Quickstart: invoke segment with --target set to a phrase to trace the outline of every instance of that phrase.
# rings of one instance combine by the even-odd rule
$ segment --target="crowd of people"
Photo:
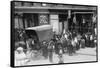
[[[90,47],[96,47],[97,45],[97,40],[93,34],[91,33],[85,33],[81,34],[77,32],[73,31],[74,32],[69,31],[65,31],[60,35],[55,34],[55,31],[53,37],[50,41],[43,40],[45,41],[39,42],[36,43],[36,40],[31,38],[28,39],[21,42],[15,44],[15,46],[17,46],[15,49],[15,55],[16,53],[15,57],[20,59],[16,59],[18,60],[21,60],[22,63],[22,60],[26,62],[24,63],[31,61],[33,57],[34,58],[38,58],[36,57],[42,58],[38,56],[41,56],[45,58],[43,59],[49,59],[50,62],[53,63],[53,54],[54,54],[58,55],[59,61],[58,63],[64,63],[63,56],[63,54],[69,54],[67,55],[72,56],[77,53],[75,52],[81,48]],[[17,56],[20,55],[21,53],[21,56],[19,56],[24,58],[20,58]],[[22,55],[23,53],[23,57]]]

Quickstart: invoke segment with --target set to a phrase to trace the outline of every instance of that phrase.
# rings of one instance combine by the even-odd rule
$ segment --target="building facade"
[[[15,12],[14,19],[15,29],[23,29],[25,28],[38,26],[48,24],[52,25],[54,33],[55,31],[57,35],[58,34],[61,34],[63,32],[64,28],[65,30],[74,31],[81,33],[94,32],[94,28],[98,27],[97,26],[97,8],[96,6],[92,6],[78,5],[69,5],[63,4],[47,3],[31,2],[15,2],[15,8],[14,6],[15,11],[14,14]]]

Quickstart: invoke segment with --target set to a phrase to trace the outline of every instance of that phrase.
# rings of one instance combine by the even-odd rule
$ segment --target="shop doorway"
[[[78,14],[76,15],[77,23],[74,25],[78,25],[76,27],[79,33],[83,34],[84,33],[90,32],[91,33],[93,29],[92,20],[92,14]]]
[[[59,14],[59,28],[61,34],[65,28],[66,31],[68,28],[67,15],[68,14]]]

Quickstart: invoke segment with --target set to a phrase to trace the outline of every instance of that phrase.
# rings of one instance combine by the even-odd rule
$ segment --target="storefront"
[[[92,19],[95,13],[96,16],[97,14],[97,8],[94,6],[89,6],[85,7],[87,6],[77,5],[71,5],[59,4],[43,3],[32,3],[16,2],[15,5],[15,28],[24,28],[22,29],[29,27],[33,27],[41,25],[49,24],[53,26],[53,31],[57,33],[55,34],[61,34],[63,32],[64,28],[65,30],[76,31],[80,33],[84,33],[85,31],[85,33],[89,32],[93,32],[94,27],[93,23],[94,24],[92,20],[94,19]],[[95,23],[96,25],[96,22]]]

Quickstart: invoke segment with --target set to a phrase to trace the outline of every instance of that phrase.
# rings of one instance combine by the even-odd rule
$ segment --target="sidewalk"
[[[64,63],[68,63],[79,62],[85,62],[92,61],[96,61],[96,48],[86,48],[82,49],[80,49],[80,50],[75,52],[77,53],[72,56],[67,55],[69,54],[63,54],[63,57]],[[50,63],[49,60],[50,59],[44,59],[43,57],[39,57],[42,59],[36,60],[32,60],[26,64],[24,65],[38,65],[49,64],[57,64],[59,62],[58,55],[54,53],[53,56],[53,63]]]
[[[90,55],[92,56],[93,54],[95,57],[96,53],[96,48],[83,48],[85,49],[81,49],[78,51],[76,52],[78,53]]]

